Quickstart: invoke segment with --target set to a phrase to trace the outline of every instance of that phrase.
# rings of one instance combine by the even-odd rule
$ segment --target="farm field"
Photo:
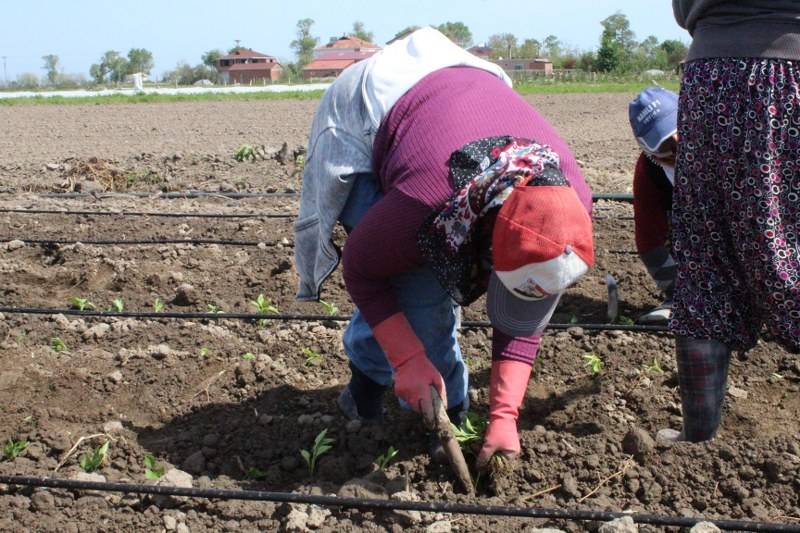
[[[147,483],[145,460],[173,483],[174,467],[191,475],[193,486],[523,506],[641,512],[800,524],[800,360],[767,340],[732,361],[724,420],[718,438],[711,443],[664,446],[652,442],[659,428],[680,426],[680,406],[671,336],[622,331],[596,332],[580,327],[548,332],[540,350],[519,422],[523,452],[513,471],[498,479],[481,479],[475,498],[459,494],[449,467],[430,463],[420,420],[387,395],[388,422],[379,428],[346,422],[334,402],[350,375],[340,341],[345,323],[328,319],[285,321],[202,320],[31,315],[0,312],[0,441],[29,442],[17,458],[0,461],[0,474],[81,478],[81,457],[109,441],[107,458],[94,473],[109,481]],[[0,107],[0,293],[0,307],[67,308],[75,297],[108,311],[121,299],[125,311],[152,311],[157,300],[166,312],[256,312],[253,302],[262,294],[283,314],[324,315],[321,304],[295,302],[296,278],[292,265],[292,215],[297,210],[302,150],[317,102],[311,99],[139,104]],[[595,528],[598,524],[407,512],[367,512],[252,502],[169,498],[0,486],[0,531],[333,531],[501,531],[549,526],[575,532]],[[637,152],[628,127],[627,104],[633,94],[526,95],[569,142],[594,192],[629,192]],[[628,203],[595,203],[595,268],[564,296],[552,323],[605,323],[607,309],[606,274],[619,282],[621,317],[634,318],[658,302],[658,292],[634,252],[632,209]],[[462,331],[462,347],[471,370],[471,410],[481,416],[487,415],[491,330],[475,328]],[[335,443],[311,474],[300,454],[324,428]],[[326,284],[322,297],[344,316],[352,311],[339,271]],[[234,244],[89,244],[94,241],[238,241]],[[221,194],[191,199],[162,199],[158,192],[211,191]],[[374,460],[392,446],[400,451],[383,473],[374,474]],[[239,163],[232,156],[245,143],[267,156]],[[118,212],[114,215],[14,212],[21,209]],[[238,192],[290,193],[285,196],[231,199],[223,194]],[[465,321],[486,320],[480,301],[464,311]],[[247,218],[160,217],[156,214],[255,215]],[[585,354],[600,356],[604,368],[595,374],[585,367]],[[153,193],[142,197],[104,197],[105,191]],[[25,244],[31,240],[68,240],[81,244]],[[92,193],[76,199],[58,195],[75,192]],[[662,531],[650,525],[639,531]]]

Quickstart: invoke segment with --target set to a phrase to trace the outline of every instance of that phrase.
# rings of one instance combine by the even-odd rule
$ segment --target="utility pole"
[[[7,71],[6,66],[7,56],[2,56],[3,62],[3,77],[4,87],[8,85],[7,75]]]

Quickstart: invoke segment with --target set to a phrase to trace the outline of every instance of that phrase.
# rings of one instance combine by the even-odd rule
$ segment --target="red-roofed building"
[[[489,60],[492,52],[491,48],[487,46],[474,46],[466,50],[469,52],[478,57],[482,59]]]
[[[277,81],[283,76],[283,68],[275,57],[264,54],[248,49],[241,48],[230,54],[220,57],[217,63],[217,69],[225,83],[240,84],[247,84],[258,81]]]
[[[314,59],[303,68],[303,79],[336,77],[347,67],[357,62],[372,56],[380,50],[379,46],[353,36],[346,36],[314,50]]]

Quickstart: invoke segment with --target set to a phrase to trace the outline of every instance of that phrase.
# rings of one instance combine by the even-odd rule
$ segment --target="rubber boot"
[[[350,381],[338,398],[337,403],[344,415],[351,420],[360,420],[365,423],[383,423],[383,396],[388,387],[374,381],[361,371],[351,362],[349,366],[352,374]]]
[[[683,428],[682,439],[692,442],[710,441],[715,435],[721,422],[722,408],[726,392],[727,377],[731,352],[729,348],[721,342],[710,339],[695,339],[678,335],[676,339],[676,357],[678,366],[679,382],[683,414]]]

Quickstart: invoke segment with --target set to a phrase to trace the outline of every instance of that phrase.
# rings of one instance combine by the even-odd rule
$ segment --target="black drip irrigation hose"
[[[27,315],[63,315],[87,317],[118,318],[143,318],[166,319],[201,320],[242,320],[253,321],[264,320],[286,322],[309,322],[313,321],[322,322],[326,321],[343,322],[349,321],[352,317],[347,315],[311,315],[236,313],[173,312],[165,311],[160,312],[108,311],[48,308],[0,307],[0,313]],[[550,330],[567,330],[571,328],[580,328],[586,331],[617,331],[651,333],[660,333],[669,331],[666,326],[615,324],[580,323],[570,324],[551,323],[546,328]],[[481,328],[491,328],[491,323],[487,321],[462,321],[461,325],[462,329]]]
[[[288,198],[300,196],[298,192],[222,192],[187,190],[189,191],[169,192],[109,192],[101,193],[79,192],[53,193],[41,193],[36,196],[44,198],[77,199],[91,197],[99,199],[108,198],[124,198],[128,197],[137,198],[168,199],[187,199],[210,198],[243,199],[252,198]]]
[[[172,245],[176,244],[199,245],[213,245],[228,246],[255,247],[266,243],[263,241],[245,241],[229,240],[207,239],[174,239],[128,240],[80,240],[52,239],[16,239],[2,238],[0,243],[6,243],[18,240],[27,244],[41,245],[45,246],[60,245],[74,245],[79,244],[100,246],[121,245]]]
[[[162,486],[129,483],[97,482],[23,476],[11,476],[1,475],[0,483],[19,486],[77,490],[87,490],[200,498],[318,505],[328,507],[395,511],[400,510],[439,513],[529,518],[542,518],[554,520],[589,521],[608,521],[627,516],[637,523],[664,526],[691,527],[700,522],[709,522],[724,530],[800,533],[800,525],[736,520],[668,516],[643,513],[633,513],[545,508],[523,508],[502,506],[455,503],[443,501],[422,502],[329,496],[266,491]]]
[[[123,193],[115,192],[99,193],[77,192],[53,193],[41,193],[37,195],[42,198],[52,198],[71,199],[91,197],[100,199],[105,198],[121,198],[128,197],[162,199],[190,199],[216,197],[234,199],[281,197],[283,198],[300,196],[297,192],[270,193],[266,192],[221,192],[188,190],[177,192],[127,192]],[[629,193],[597,193],[592,196],[592,201],[613,201],[629,203],[633,201],[633,195]]]
[[[115,211],[68,210],[29,209],[12,208],[0,208],[0,213],[9,213],[27,215],[53,215],[76,216],[105,216],[128,217],[181,218],[224,219],[282,219],[297,218],[297,213],[271,214],[243,213],[239,214],[209,213],[191,213],[187,212],[181,213],[159,212]],[[592,220],[634,220],[629,216],[598,216],[594,215]]]
[[[288,214],[271,214],[245,213],[235,214],[213,213],[194,213],[150,212],[128,211],[102,211],[80,210],[59,210],[37,209],[0,208],[0,213],[9,213],[30,215],[34,214],[55,215],[94,216],[142,217],[195,218],[222,219],[277,218],[294,218],[298,215],[294,213]]]
[[[78,245],[76,244],[99,246],[117,246],[168,245],[182,244],[187,245],[211,245],[228,246],[251,247],[266,246],[266,241],[246,241],[218,239],[149,239],[141,240],[137,239],[125,240],[87,240],[79,239],[75,240],[65,239],[38,239],[16,238],[0,238],[0,244],[15,241],[19,241],[26,244],[47,246],[62,245]],[[639,252],[628,250],[606,250],[607,253],[626,255],[637,255]],[[293,246],[292,242],[288,246]]]

